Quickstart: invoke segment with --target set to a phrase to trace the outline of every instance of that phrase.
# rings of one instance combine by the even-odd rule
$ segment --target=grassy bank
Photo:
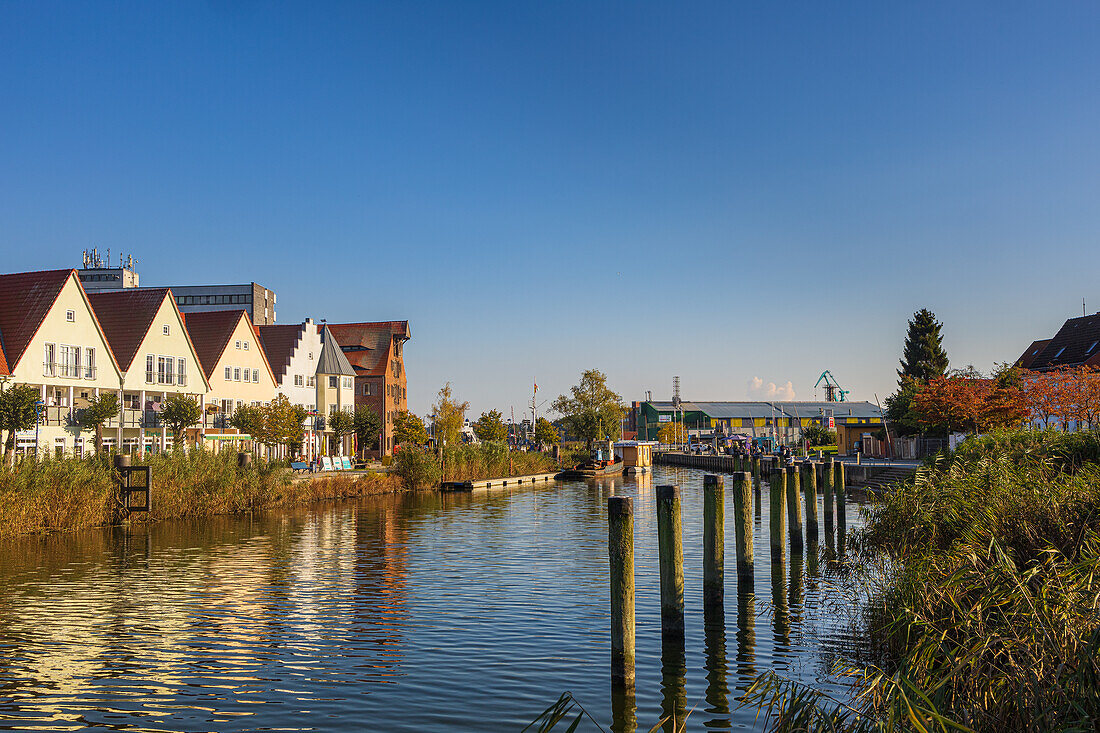
[[[1100,435],[1038,432],[995,435],[972,443],[909,482],[876,497],[864,530],[854,535],[858,566],[878,569],[878,589],[859,622],[868,642],[864,657],[849,661],[855,702],[842,705],[773,677],[761,679],[749,699],[752,704],[771,706],[774,730],[1093,730],[1100,713]]]
[[[321,500],[395,492],[405,489],[399,478],[375,474],[361,477],[335,476],[308,482],[291,482],[287,467],[259,462],[249,469],[238,469],[235,454],[192,451],[151,455],[143,462],[153,469],[153,510],[148,514],[135,512],[129,521],[154,521],[162,519],[218,515],[302,505]],[[123,518],[110,466],[98,459],[49,459],[23,462],[12,469],[0,469],[0,536],[64,529],[86,528],[117,523]]]

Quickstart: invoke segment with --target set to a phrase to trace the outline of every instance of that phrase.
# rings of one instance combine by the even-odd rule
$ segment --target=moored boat
[[[556,478],[563,479],[582,479],[621,475],[626,465],[620,457],[615,456],[608,441],[600,446],[593,448],[591,456],[586,460],[557,474]]]

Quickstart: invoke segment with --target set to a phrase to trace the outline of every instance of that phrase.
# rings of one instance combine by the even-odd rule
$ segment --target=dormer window
[[[1061,355],[1065,350],[1066,347],[1062,347],[1054,356],[1053,358],[1056,359],[1061,356]]]
[[[1094,341],[1089,347],[1086,352],[1086,355],[1091,354],[1100,342],[1100,341]]]
[[[166,335],[170,335],[170,326],[166,324],[162,326],[162,334],[168,336]]]
[[[67,310],[65,316],[67,322],[75,322],[75,310]]]

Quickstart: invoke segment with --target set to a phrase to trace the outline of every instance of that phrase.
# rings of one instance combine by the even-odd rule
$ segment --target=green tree
[[[942,323],[938,322],[934,314],[927,309],[918,310],[908,324],[908,329],[900,362],[901,368],[898,372],[900,385],[903,377],[910,377],[926,384],[930,379],[945,375],[949,362],[948,357],[942,345]]]
[[[922,387],[932,379],[943,376],[946,372],[949,364],[948,356],[942,345],[942,325],[929,309],[921,309],[915,313],[908,323],[908,328],[898,372],[899,386],[895,393],[885,399],[886,418],[898,435],[910,435],[920,433],[923,428],[919,417],[912,408],[912,400]]]
[[[42,398],[39,390],[29,385],[16,385],[0,392],[0,429],[7,432],[5,444],[5,460],[9,465],[14,461],[15,441],[16,432],[26,430],[36,425],[38,418],[38,412],[36,403]]]
[[[354,431],[357,437],[359,449],[374,449],[378,447],[381,428],[381,419],[377,413],[368,406],[357,406],[353,414],[353,423]]]
[[[551,445],[557,445],[560,441],[560,437],[558,433],[551,422],[545,418],[538,418],[536,422],[535,433],[535,440],[540,446]]]
[[[333,434],[332,446],[330,446],[331,451],[335,454],[336,447],[341,445],[344,437],[351,434],[355,431],[354,418],[352,413],[334,406],[331,410],[328,420],[328,428]]]
[[[473,424],[473,429],[478,440],[485,442],[503,442],[507,440],[508,434],[508,430],[503,421],[501,413],[495,409],[488,412],[483,412],[477,421]]]
[[[621,425],[624,413],[622,398],[606,386],[607,378],[602,372],[592,369],[583,372],[580,383],[572,387],[570,396],[560,395],[552,404],[552,409],[561,413],[570,433],[584,439],[590,449],[595,440],[605,437],[618,438],[621,433]]]
[[[249,435],[254,442],[262,444],[266,443],[264,432],[265,415],[263,407],[241,404],[228,419],[228,424],[236,429],[242,434]]]
[[[259,432],[259,441],[265,445],[272,446],[282,445],[286,447],[289,456],[294,458],[300,450],[304,435],[304,423],[310,414],[305,408],[291,403],[285,395],[280,394],[261,410],[262,426]]]
[[[394,415],[394,443],[398,445],[407,443],[421,445],[425,444],[428,440],[427,430],[422,419],[415,415],[406,411],[401,411]]]
[[[113,391],[105,391],[91,398],[81,417],[81,426],[93,428],[95,433],[95,450],[97,454],[103,453],[103,432],[104,424],[110,419],[119,415],[120,411],[120,404],[117,393]]]
[[[190,396],[179,394],[172,394],[164,401],[160,415],[162,420],[172,432],[174,439],[173,448],[182,448],[184,433],[186,429],[198,423],[201,418],[201,409],[197,400]]]
[[[453,396],[450,381],[439,390],[437,402],[432,406],[435,422],[435,436],[441,448],[443,444],[450,445],[455,445],[459,444],[465,413],[469,408],[469,402],[460,402]]]

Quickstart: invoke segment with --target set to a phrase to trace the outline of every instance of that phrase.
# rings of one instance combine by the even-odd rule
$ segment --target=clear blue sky
[[[829,367],[856,399],[890,393],[908,315],[928,306],[945,322],[946,345],[954,366],[1015,359],[1032,339],[1051,335],[1066,317],[1100,309],[1100,6],[1093,2],[902,3],[508,3],[5,3],[0,6],[0,243],[4,271],[76,266],[85,246],[134,253],[144,284],[258,281],[279,293],[279,321],[410,319],[413,337],[407,348],[411,407],[423,413],[445,380],[478,411],[524,405],[534,377],[547,398],[566,390],[584,368],[601,368],[625,400],[667,396],[678,373],[687,399],[746,399],[751,379],[792,385],[798,398],[811,398],[817,374]]]

